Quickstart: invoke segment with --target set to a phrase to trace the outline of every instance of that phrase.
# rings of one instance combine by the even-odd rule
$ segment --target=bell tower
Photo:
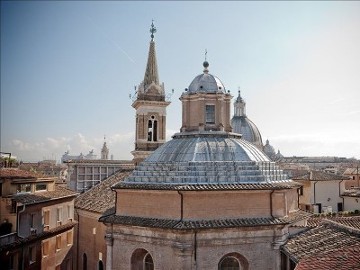
[[[136,112],[135,150],[131,152],[134,156],[133,160],[136,165],[148,156],[161,145],[166,141],[166,107],[171,103],[165,100],[165,96],[164,83],[160,84],[156,57],[154,37],[156,30],[152,21],[150,30],[151,38],[146,69],[144,79],[137,88],[137,95],[132,105]]]

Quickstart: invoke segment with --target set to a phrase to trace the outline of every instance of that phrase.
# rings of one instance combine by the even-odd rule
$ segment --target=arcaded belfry
[[[123,181],[116,184],[112,187],[116,194],[116,206],[113,212],[105,213],[100,219],[107,227],[106,235],[107,245],[107,269],[205,269],[209,270],[224,269],[250,269],[255,270],[280,269],[280,254],[279,247],[287,240],[290,225],[303,222],[308,215],[298,209],[297,198],[297,187],[293,181],[287,179],[281,170],[264,153],[251,143],[242,139],[240,134],[231,132],[230,117],[231,95],[220,80],[208,72],[209,63],[205,62],[203,73],[195,78],[180,97],[183,106],[181,131],[175,134],[172,139],[161,146],[148,157]]]
[[[135,164],[137,164],[143,160],[156,149],[166,141],[166,107],[171,103],[165,100],[165,92],[163,82],[160,86],[157,63],[154,38],[154,34],[156,31],[153,22],[150,30],[151,34],[151,38],[146,69],[144,79],[137,88],[137,95],[132,105],[136,110],[136,116],[135,149],[132,153],[134,157],[133,159]]]

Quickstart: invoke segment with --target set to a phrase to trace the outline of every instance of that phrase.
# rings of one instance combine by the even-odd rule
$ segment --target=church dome
[[[231,119],[231,124],[233,128],[233,132],[241,134],[243,139],[248,141],[252,143],[258,147],[260,149],[263,147],[262,138],[259,130],[255,124],[245,115],[241,116],[236,116],[236,115]]]
[[[208,73],[208,71],[207,67],[209,66],[208,62],[205,61],[203,65],[204,67],[204,73],[199,75],[194,78],[189,87],[188,90],[191,93],[203,92],[208,93],[225,93],[225,87],[219,78],[213,75]]]
[[[276,183],[287,180],[286,175],[260,150],[252,144],[242,139],[239,134],[217,131],[185,132],[175,134],[172,139],[157,149],[145,160],[141,164],[137,166],[133,173],[124,181],[124,185],[131,184],[173,185],[200,184],[259,184]]]
[[[276,153],[274,147],[269,144],[269,140],[266,140],[266,144],[264,146],[264,151],[267,156],[271,159],[273,159],[275,157]]]

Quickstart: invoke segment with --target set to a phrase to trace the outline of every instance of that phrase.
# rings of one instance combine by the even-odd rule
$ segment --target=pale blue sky
[[[268,138],[271,144],[285,155],[332,155],[360,158],[360,2],[311,2],[258,2],[221,2],[163,1],[155,2],[91,1],[11,2],[1,1],[1,151],[9,152],[25,161],[36,161],[45,158],[59,158],[67,149],[72,154],[86,153],[92,149],[99,155],[105,133],[111,154],[117,159],[129,159],[134,146],[135,113],[128,96],[141,81],[144,75],[150,38],[149,28],[153,18],[158,31],[155,38],[160,79],[168,92],[175,90],[168,112],[168,136],[177,132],[181,125],[181,107],[178,98],[195,76],[201,73],[205,49],[208,50],[209,72],[219,77],[227,88],[236,96],[239,85],[246,101],[248,117],[259,127],[264,141]]]

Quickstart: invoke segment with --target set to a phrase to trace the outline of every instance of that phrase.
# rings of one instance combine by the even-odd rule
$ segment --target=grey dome
[[[264,150],[265,154],[271,159],[274,159],[276,154],[274,147],[269,144],[269,140],[266,140],[266,144],[264,146]]]
[[[255,145],[261,150],[263,146],[262,139],[260,132],[256,125],[245,115],[242,116],[234,116],[231,121],[231,124],[233,128],[233,132],[236,133],[242,134],[242,138],[247,141],[250,142]]]
[[[210,131],[209,132],[179,133],[174,135],[172,140],[163,145],[145,160],[151,162],[177,162],[200,161],[269,161],[268,157],[261,151],[247,141],[240,139],[240,135],[231,133]]]
[[[241,139],[241,135],[233,133],[209,131],[210,132],[185,132],[175,134],[172,139],[153,152],[147,159],[143,161],[124,182],[126,183],[161,184],[192,184],[196,183],[211,184],[230,184],[253,183],[263,183],[283,181],[288,178],[278,168],[275,163],[270,161],[266,155],[256,147],[250,143]]]
[[[199,75],[194,78],[189,87],[188,90],[191,93],[203,92],[210,93],[225,93],[225,87],[218,77],[215,76],[208,73],[204,73]]]

